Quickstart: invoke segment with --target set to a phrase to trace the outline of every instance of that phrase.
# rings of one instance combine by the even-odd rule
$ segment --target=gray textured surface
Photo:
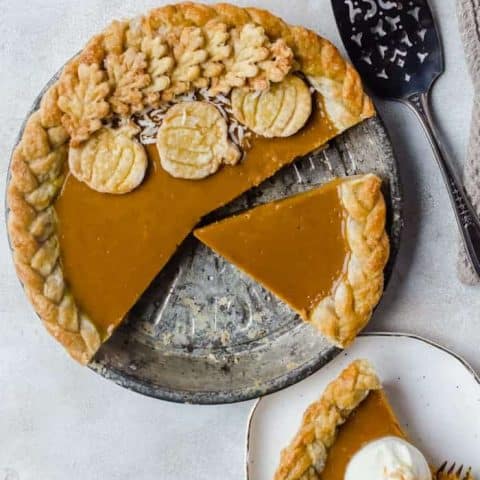
[[[109,479],[113,480],[190,478],[200,480],[243,479],[244,425],[252,402],[222,407],[196,407],[172,404],[147,398],[125,390],[68,360],[63,352],[48,335],[35,317],[16,280],[4,233],[0,238],[0,391],[0,479],[17,480]],[[403,330],[420,334],[445,344],[464,356],[480,371],[480,293],[478,288],[466,287],[457,280],[455,265],[457,232],[446,192],[426,141],[412,114],[401,105],[380,105],[397,149],[404,186],[406,223],[399,259],[388,291],[369,329]],[[0,0],[0,54],[2,98],[0,140],[0,180],[3,190],[10,147],[24,115],[38,92],[58,67],[77,50],[87,38],[113,17],[136,13],[162,2],[134,0],[87,0],[80,2],[61,0],[30,0],[25,8],[12,0]],[[434,89],[434,105],[440,124],[457,159],[462,159],[466,150],[472,101],[472,90],[465,67],[461,43],[456,24],[453,0],[433,0],[445,42],[447,70]],[[292,22],[307,24],[340,43],[327,0],[297,0],[293,9],[291,0],[250,1],[240,3],[268,6]]]
[[[474,105],[471,118],[470,137],[464,168],[464,178],[465,186],[475,209],[480,215],[480,4],[479,0],[457,0],[457,13],[461,35],[463,41],[468,69],[474,86]],[[461,244],[459,252],[458,265],[459,277],[465,284],[477,285],[480,281],[472,267],[464,249]]]

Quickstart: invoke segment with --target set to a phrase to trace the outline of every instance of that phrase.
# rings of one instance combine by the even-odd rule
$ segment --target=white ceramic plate
[[[271,480],[278,464],[281,449],[289,443],[298,429],[303,413],[309,404],[318,398],[328,383],[351,361],[358,358],[367,358],[374,364],[396,413],[402,425],[414,444],[421,449],[433,465],[439,465],[446,459],[472,465],[476,474],[480,474],[480,378],[465,361],[446,349],[421,338],[402,334],[366,334],[358,339],[353,347],[304,381],[284,390],[260,399],[252,410],[247,433],[246,476],[247,480]]]

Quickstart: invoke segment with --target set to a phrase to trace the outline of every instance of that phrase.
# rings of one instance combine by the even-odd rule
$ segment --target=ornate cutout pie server
[[[439,138],[430,109],[430,94],[434,82],[444,71],[443,53],[439,35],[427,0],[332,0],[333,9],[342,39],[352,61],[372,93],[382,98],[399,101],[407,105],[415,112],[423,127],[430,143],[448,189],[465,246],[476,273],[480,275],[480,222],[474,211],[463,186]]]

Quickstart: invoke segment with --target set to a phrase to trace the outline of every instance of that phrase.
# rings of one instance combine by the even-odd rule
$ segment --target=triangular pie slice
[[[319,400],[311,404],[304,414],[300,428],[294,439],[281,453],[280,463],[273,480],[365,480],[380,478],[388,480],[422,480],[426,479],[451,480],[473,480],[472,473],[464,471],[462,475],[452,469],[449,475],[445,466],[435,469],[428,465],[422,454],[410,443],[395,414],[372,366],[367,360],[356,360],[343,370],[339,376],[329,384]],[[414,461],[414,468],[409,464],[408,457]],[[407,453],[398,457],[398,449]],[[364,471],[367,467],[374,468],[372,472]]]
[[[292,26],[266,11],[223,4],[208,6],[189,2],[162,7],[128,21],[116,21],[89,41],[83,51],[66,65],[60,77],[44,94],[38,109],[28,118],[22,137],[12,157],[11,180],[8,189],[8,227],[16,269],[29,298],[47,329],[79,362],[88,363],[203,216],[229,202],[271,176],[298,157],[314,151],[345,130],[374,115],[373,104],[363,90],[359,76],[331,43],[304,27]]]
[[[334,180],[320,187],[282,200],[259,206],[248,211],[196,230],[194,234],[201,241],[264,286],[289,305],[307,321],[314,325],[336,345],[346,347],[369,320],[372,310],[379,300],[383,287],[383,269],[388,258],[389,244],[385,229],[385,205],[381,190],[381,181],[373,173]]]

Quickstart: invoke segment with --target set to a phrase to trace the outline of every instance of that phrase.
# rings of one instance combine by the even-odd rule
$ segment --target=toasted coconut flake
[[[141,130],[139,137],[140,142],[146,145],[155,143],[158,130],[162,123],[167,112],[173,105],[184,102],[202,101],[214,105],[227,122],[228,126],[228,133],[230,140],[238,146],[242,152],[249,147],[249,140],[252,135],[251,131],[244,125],[239,122],[234,116],[232,111],[230,98],[222,94],[213,95],[206,87],[196,91],[191,91],[177,96],[171,101],[163,103],[159,108],[151,109],[146,109],[134,116],[134,120]]]

